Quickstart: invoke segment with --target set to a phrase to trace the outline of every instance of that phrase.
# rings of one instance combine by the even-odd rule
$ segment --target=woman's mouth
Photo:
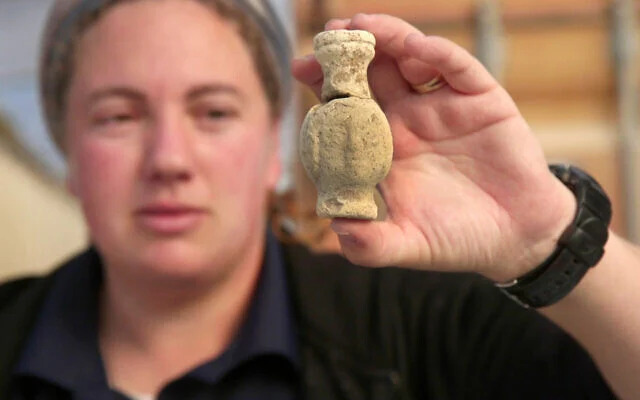
[[[136,218],[143,229],[152,233],[162,235],[176,235],[188,232],[197,228],[206,214],[205,209],[179,204],[164,204],[153,204],[144,206],[135,211]]]

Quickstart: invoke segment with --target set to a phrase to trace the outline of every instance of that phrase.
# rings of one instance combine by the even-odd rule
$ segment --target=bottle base
[[[343,190],[326,193],[319,193],[316,208],[316,212],[320,218],[347,218],[373,220],[377,218],[378,214],[378,208],[374,199],[374,190],[352,189],[343,189]]]

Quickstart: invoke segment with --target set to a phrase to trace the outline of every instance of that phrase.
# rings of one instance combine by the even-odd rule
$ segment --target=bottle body
[[[318,190],[317,213],[320,217],[346,217],[366,219],[375,219],[377,215],[377,207],[374,201],[374,192],[376,184],[386,176],[391,166],[392,152],[392,139],[387,118],[374,100],[350,97],[333,100],[326,104],[314,107],[306,116],[300,146],[302,163]]]

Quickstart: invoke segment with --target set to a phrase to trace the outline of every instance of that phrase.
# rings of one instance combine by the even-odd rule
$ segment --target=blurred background
[[[445,36],[473,52],[503,84],[513,97],[542,144],[550,162],[563,161],[578,165],[592,173],[602,184],[612,199],[614,207],[613,229],[634,241],[640,239],[640,185],[638,107],[639,62],[638,57],[640,0],[273,0],[274,5],[288,23],[297,54],[311,53],[311,39],[330,17],[347,18],[358,12],[381,12],[403,17],[426,33]],[[0,280],[23,274],[46,271],[88,243],[77,204],[63,189],[64,164],[47,138],[41,119],[37,96],[36,66],[40,31],[51,0],[0,0]],[[299,122],[315,99],[307,89],[299,88],[285,125],[283,151],[287,169],[279,190],[304,213],[313,211],[315,194],[309,184],[304,182],[294,148]]]

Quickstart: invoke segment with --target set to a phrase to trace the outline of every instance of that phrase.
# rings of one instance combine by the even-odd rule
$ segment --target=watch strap
[[[558,240],[558,246],[552,255],[539,266],[530,272],[510,282],[497,285],[506,295],[525,307],[537,308],[552,305],[571,292],[590,268],[597,264],[604,254],[604,246],[608,238],[608,229],[612,214],[610,201],[599,184],[585,172],[574,166],[556,164],[550,166],[550,170],[573,192],[577,200],[576,217]]]

